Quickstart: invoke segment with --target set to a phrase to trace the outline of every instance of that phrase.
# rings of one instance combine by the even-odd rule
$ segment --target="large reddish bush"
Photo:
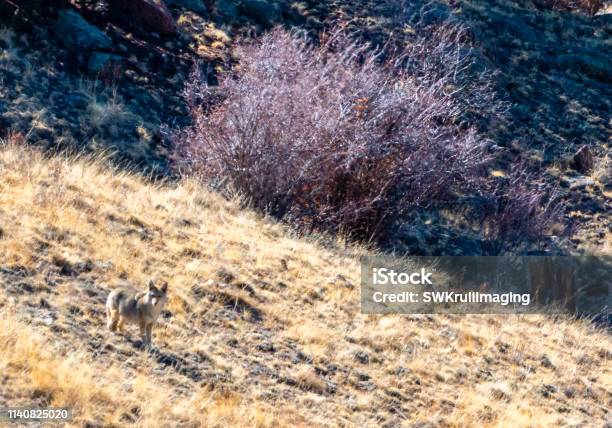
[[[448,200],[473,186],[478,179],[478,171],[486,160],[482,139],[471,129],[460,130],[454,125],[460,112],[455,95],[460,89],[451,72],[437,74],[425,67],[405,66],[403,54],[382,60],[367,46],[356,42],[341,31],[335,31],[315,47],[302,35],[276,29],[256,42],[242,45],[239,50],[240,66],[221,77],[219,86],[212,88],[196,75],[185,91],[191,105],[194,123],[178,137],[176,155],[183,168],[225,192],[245,195],[255,207],[289,221],[303,230],[343,231],[355,237],[366,238],[378,235],[402,212]],[[468,59],[457,54],[456,47],[448,45],[442,53],[449,56],[446,67],[464,68]]]
[[[385,55],[355,41],[340,29],[324,37],[317,45],[310,43],[303,35],[276,29],[255,42],[242,44],[239,49],[240,66],[221,76],[217,87],[210,87],[197,73],[187,86],[186,93],[193,117],[193,125],[179,134],[176,140],[176,160],[184,172],[196,175],[215,188],[229,195],[240,194],[253,206],[288,222],[300,230],[342,232],[359,239],[384,239],[391,223],[417,209],[446,205],[465,194],[478,194],[491,201],[486,220],[489,240],[513,240],[517,234],[537,235],[549,224],[545,214],[529,217],[540,210],[537,205],[543,201],[538,190],[525,201],[512,199],[507,192],[492,192],[483,179],[481,172],[488,159],[484,140],[465,120],[465,110],[491,111],[496,108],[489,81],[484,74],[470,77],[466,72],[472,65],[468,49],[462,44],[462,29],[441,27],[428,37],[416,38],[404,51]]]

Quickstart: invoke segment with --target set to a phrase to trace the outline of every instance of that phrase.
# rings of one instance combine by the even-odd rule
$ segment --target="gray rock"
[[[577,389],[573,386],[568,386],[568,387],[564,389],[564,395],[568,398],[574,398],[577,392]]]
[[[362,351],[357,351],[354,355],[355,360],[363,364],[368,364],[370,360],[369,356],[366,352]]]
[[[572,162],[572,167],[578,171],[582,173],[587,173],[591,171],[594,167],[594,161],[593,156],[588,146],[585,145],[580,148],[573,157]]]
[[[503,15],[493,15],[491,24],[500,30],[507,32],[510,36],[523,42],[532,43],[538,40],[538,33],[527,23],[517,17],[507,17]]]
[[[258,344],[256,348],[260,351],[264,352],[273,353],[274,353],[276,349],[273,343],[271,342],[263,342],[259,344]]]
[[[111,38],[98,28],[90,24],[79,14],[71,10],[64,10],[59,12],[59,18],[54,28],[56,37],[60,43],[69,50],[75,52],[102,50],[109,50],[112,46],[112,42]]]
[[[111,69],[115,65],[117,65],[121,63],[123,59],[119,56],[107,53],[97,52],[93,52],[90,56],[87,67],[89,73],[94,74],[99,74]]]
[[[423,12],[421,19],[421,23],[424,25],[439,25],[450,19],[451,16],[450,9],[446,4],[436,2],[431,4],[427,10]]]
[[[166,0],[166,4],[170,6],[183,8],[197,13],[199,14],[203,14],[207,13],[207,8],[202,0]]]
[[[265,26],[270,26],[279,21],[281,17],[281,11],[278,4],[269,2],[265,0],[243,0],[238,9],[240,13],[254,20],[258,23]]]
[[[544,384],[541,389],[540,391],[542,395],[546,398],[550,398],[553,394],[557,393],[558,389],[555,385],[551,384]]]
[[[109,0],[109,4],[115,13],[125,14],[126,18],[132,23],[138,25],[152,33],[158,33],[157,38],[160,35],[168,35],[175,34],[177,30],[176,24],[165,2],[161,0],[132,0],[128,1],[122,0]]]
[[[357,389],[370,392],[376,389],[377,385],[370,381],[366,381],[364,382],[359,382],[355,385]]]
[[[239,15],[238,10],[236,5],[233,1],[229,0],[216,0],[214,8],[215,14],[225,20],[231,22],[237,20]]]
[[[540,360],[542,366],[548,368],[554,368],[555,366],[547,356],[542,356],[542,357]]]

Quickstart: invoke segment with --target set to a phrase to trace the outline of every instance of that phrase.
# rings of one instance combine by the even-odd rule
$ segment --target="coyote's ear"
[[[150,280],[148,285],[148,289],[151,290],[153,290],[155,287],[153,280]]]
[[[161,291],[164,293],[166,293],[167,292],[168,284],[165,280],[163,284],[161,287]]]

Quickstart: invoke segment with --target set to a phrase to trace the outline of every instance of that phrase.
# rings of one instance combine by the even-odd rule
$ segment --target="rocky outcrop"
[[[203,14],[207,12],[207,8],[202,0],[166,0],[167,5],[172,7],[183,8],[195,12],[199,14]]]
[[[279,22],[282,16],[281,6],[277,3],[270,2],[265,0],[244,0],[239,4],[238,11],[242,14],[251,19],[264,26],[270,26],[277,22]]]
[[[582,173],[588,173],[593,169],[594,165],[594,161],[593,156],[588,146],[582,146],[576,153],[573,157],[572,162],[572,167],[578,171]]]
[[[114,68],[119,67],[123,59],[119,56],[107,53],[101,52],[93,52],[89,58],[87,65],[87,69],[89,73],[93,75],[112,74],[114,70]]]
[[[64,10],[59,12],[59,18],[54,29],[58,42],[70,51],[81,53],[85,51],[106,50],[112,48],[112,40],[103,31],[87,22],[81,15],[71,10]]]
[[[214,11],[216,16],[227,22],[233,22],[237,19],[239,15],[237,7],[231,0],[217,0],[214,4]]]
[[[32,17],[38,15],[44,15],[52,8],[62,9],[70,6],[68,0],[0,0],[0,17],[5,19],[13,17],[17,15]]]
[[[177,30],[177,25],[168,8],[164,1],[160,0],[113,0],[110,2],[113,9],[113,13],[121,15],[123,19],[130,23],[140,26],[144,29],[164,35],[174,34]]]

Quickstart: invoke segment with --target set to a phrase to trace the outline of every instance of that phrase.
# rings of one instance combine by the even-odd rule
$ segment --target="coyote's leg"
[[[110,331],[116,331],[118,322],[119,321],[118,312],[107,308],[107,327],[108,327]]]
[[[151,339],[152,335],[153,323],[146,325],[146,342],[150,347],[151,345]]]
[[[119,332],[123,332],[123,329],[124,321],[123,317],[119,316],[118,319],[119,317],[117,324],[117,329]]]
[[[146,324],[143,322],[145,321],[140,321],[139,324],[141,336],[143,344],[144,345],[146,345],[147,341],[146,336]]]

